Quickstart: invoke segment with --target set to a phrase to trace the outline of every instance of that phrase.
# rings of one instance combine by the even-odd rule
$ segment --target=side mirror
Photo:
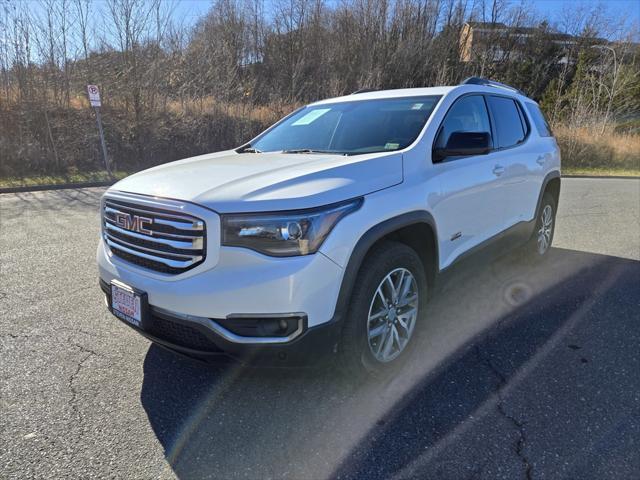
[[[438,148],[434,149],[433,154],[434,160],[439,161],[447,157],[458,156],[484,155],[491,151],[491,136],[489,132],[466,132],[456,131],[451,133],[447,141],[445,148]]]

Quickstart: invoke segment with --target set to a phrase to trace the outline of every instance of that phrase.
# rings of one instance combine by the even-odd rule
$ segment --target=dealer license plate
[[[140,328],[142,316],[142,308],[141,295],[137,293],[131,288],[123,284],[119,284],[111,283],[111,303],[113,314],[122,319]]]

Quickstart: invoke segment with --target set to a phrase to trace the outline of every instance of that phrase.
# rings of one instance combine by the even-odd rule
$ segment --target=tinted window
[[[526,125],[523,125],[523,119],[514,100],[504,97],[488,96],[487,98],[495,125],[496,135],[494,142],[496,148],[504,148],[513,146],[523,141],[526,135]]]
[[[483,97],[478,95],[467,96],[457,100],[448,112],[443,122],[436,144],[436,148],[444,148],[451,133],[456,132],[491,132],[490,124],[488,115]]]
[[[531,103],[527,102],[526,107],[528,111],[531,116],[540,136],[552,136],[551,130],[540,109],[538,105]]]
[[[325,104],[303,108],[252,143],[252,147],[262,151],[279,151],[303,149],[319,150],[338,153],[353,154],[399,150],[408,146],[417,138],[440,97],[429,96],[368,100],[360,100]]]

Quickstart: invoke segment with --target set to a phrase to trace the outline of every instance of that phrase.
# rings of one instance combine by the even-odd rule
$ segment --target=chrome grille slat
[[[160,212],[139,207],[130,206],[130,204],[119,204],[107,199],[105,205],[113,209],[120,211],[124,211],[129,210],[146,214],[147,215],[156,217],[171,218],[178,220],[182,220],[183,223],[187,224],[192,224],[192,228],[185,228],[188,229],[200,231],[204,229],[204,222],[187,214],[182,215],[180,214]]]
[[[190,255],[181,253],[169,252],[154,249],[134,244],[113,236],[106,233],[106,237],[109,241],[129,247],[134,249],[141,250],[148,254],[157,256],[162,258],[166,258],[166,256],[181,258],[186,260],[197,261],[201,260],[201,256],[197,255]]]
[[[183,222],[167,220],[158,216],[157,218],[154,218],[154,223],[169,226],[178,230],[189,230],[197,232],[201,232],[203,230],[202,226],[195,222],[181,221]],[[105,209],[105,213],[109,214],[124,213],[128,213],[127,210],[136,211],[150,215],[154,215],[154,212],[147,211],[143,210],[135,210],[130,208],[126,208],[118,209],[108,206]]]
[[[203,246],[194,246],[194,240],[199,240],[203,237],[191,237],[193,240],[170,240],[154,236],[145,235],[123,229],[114,225],[109,221],[105,222],[106,229],[115,231],[133,238],[161,243],[179,249],[188,249],[201,250]]]
[[[116,249],[120,249],[128,253],[156,262],[162,263],[173,268],[187,268],[193,265],[196,262],[190,261],[177,261],[151,255],[116,244],[108,239],[106,239],[107,244],[112,247]],[[196,257],[200,260],[201,260],[201,257]]]
[[[203,220],[189,214],[153,206],[139,205],[126,201],[114,200],[105,196],[102,218],[104,241],[114,256],[144,268],[170,274],[178,274],[193,268],[203,262],[206,257],[206,226]],[[182,208],[178,203],[177,208]]]
[[[193,242],[200,239],[204,239],[201,234],[193,235],[185,235],[181,234],[169,233],[158,231],[152,229],[153,233],[153,239],[163,238],[170,239],[174,239],[181,242],[186,243]],[[105,216],[105,221],[112,225],[117,227],[115,220]],[[147,236],[144,237],[147,238]]]
[[[189,230],[199,231],[203,230],[202,226],[195,222],[189,224],[185,222],[177,222],[166,220],[162,218],[157,218],[156,223],[173,227],[174,228],[184,230],[186,225],[190,225]]]

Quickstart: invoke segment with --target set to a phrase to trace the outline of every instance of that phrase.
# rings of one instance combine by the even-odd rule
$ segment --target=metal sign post
[[[97,85],[88,85],[87,89],[91,106],[93,107],[95,111],[97,124],[100,136],[101,144],[103,155],[105,167],[109,177],[113,178],[113,174],[110,168],[107,153],[100,113],[101,102],[99,89]]]

